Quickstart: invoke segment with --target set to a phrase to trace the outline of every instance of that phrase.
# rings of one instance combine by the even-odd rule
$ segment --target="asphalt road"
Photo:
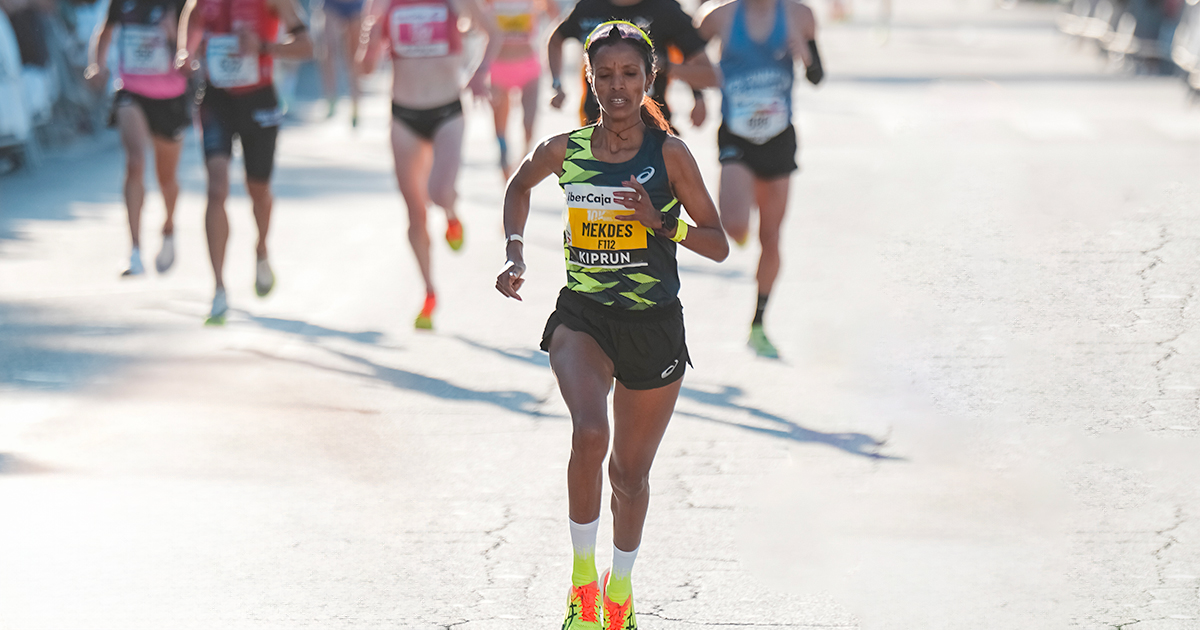
[[[766,320],[784,360],[758,360],[744,345],[754,301],[755,247],[734,251],[722,265],[681,253],[683,295],[694,362],[652,475],[652,507],[633,582],[642,628],[1086,629],[1193,630],[1200,628],[1200,349],[1196,292],[1200,268],[1200,107],[1189,107],[1178,80],[1132,76],[1053,30],[1053,7],[925,2],[898,5],[891,31],[881,31],[864,1],[849,22],[822,25],[828,84],[796,89],[802,171],[793,182],[784,270]],[[570,569],[564,481],[571,425],[537,340],[561,282],[560,193],[550,181],[535,190],[526,248],[530,266],[524,302],[504,301],[491,286],[503,260],[499,171],[488,109],[469,106],[466,163],[458,183],[468,245],[457,255],[437,241],[433,260],[441,297],[434,334],[411,329],[422,297],[388,149],[386,84],[374,77],[358,131],[303,106],[281,136],[271,248],[279,285],[266,300],[253,296],[253,224],[239,176],[235,178],[227,274],[232,310],[225,328],[202,327],[212,290],[203,234],[204,179],[194,136],[184,151],[176,268],[167,275],[120,279],[128,244],[120,192],[121,152],[112,134],[49,156],[39,170],[0,177],[0,630],[245,628],[558,628]],[[716,191],[715,117],[682,133]],[[151,261],[163,208],[151,194],[143,239]],[[545,110],[539,133],[568,129],[573,115]]]

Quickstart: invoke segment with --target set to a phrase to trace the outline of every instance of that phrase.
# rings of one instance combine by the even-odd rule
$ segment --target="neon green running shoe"
[[[624,603],[618,604],[608,598],[607,589],[610,571],[606,571],[603,576],[604,591],[603,598],[604,620],[603,630],[638,630],[632,595],[628,597]]]
[[[226,315],[228,308],[226,294],[224,289],[217,289],[215,293],[210,314],[204,322],[206,326],[223,326],[226,322]]]
[[[602,630],[601,624],[602,614],[598,581],[593,581],[582,586],[572,586],[569,591],[568,604],[562,630]]]
[[[749,347],[753,349],[758,356],[775,359],[779,358],[779,354],[776,348],[766,336],[762,324],[753,324],[748,342]]]

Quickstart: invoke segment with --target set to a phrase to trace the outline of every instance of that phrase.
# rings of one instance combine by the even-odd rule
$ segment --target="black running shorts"
[[[151,132],[154,136],[171,141],[179,140],[190,122],[190,116],[185,95],[167,99],[155,99],[124,90],[119,90],[115,93],[109,121],[110,126],[117,126],[117,109],[126,106],[136,106],[143,112]]]
[[[247,179],[262,182],[269,181],[273,170],[277,135],[283,115],[273,86],[267,86],[249,93],[236,95],[209,85],[205,91],[199,110],[205,159],[232,155],[233,136],[238,135],[242,146]]]
[[[732,133],[723,122],[718,131],[719,162],[723,164],[740,163],[748,167],[758,179],[774,179],[788,176],[799,168],[795,160],[798,147],[797,137],[794,126],[790,125],[783,132],[760,145]]]
[[[647,390],[666,386],[682,378],[690,359],[686,345],[682,309],[679,300],[644,311],[631,311],[605,306],[564,287],[560,292],[555,311],[549,317],[541,341],[541,349],[548,352],[553,334],[560,324],[568,328],[591,336],[614,364],[614,378],[630,390]]]

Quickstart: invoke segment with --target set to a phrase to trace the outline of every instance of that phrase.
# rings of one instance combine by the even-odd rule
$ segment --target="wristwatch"
[[[552,89],[557,90],[555,91],[560,91],[562,86],[560,78],[554,77],[552,80]]]

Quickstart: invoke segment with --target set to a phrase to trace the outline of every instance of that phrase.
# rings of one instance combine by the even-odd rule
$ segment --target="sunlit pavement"
[[[1200,629],[1199,342],[1195,328],[1200,263],[1200,107],[1188,107],[1179,80],[1129,76],[1053,31],[1053,6],[899,3],[890,33],[875,25],[873,4],[856,4],[852,21],[822,26],[829,83],[797,90],[802,172],[793,182],[784,271],[766,319],[783,361],[756,359],[744,345],[753,308],[756,248],[736,249],[723,265],[681,253],[683,296],[694,363],[653,473],[651,514],[633,579],[642,628],[1109,628]],[[537,189],[525,243],[530,267],[523,302],[505,301],[491,287],[503,261],[499,175],[489,109],[470,106],[466,162],[458,183],[468,245],[457,255],[435,237],[436,333],[411,328],[423,297],[391,171],[386,86],[380,75],[352,132],[346,105],[328,122],[305,108],[282,134],[270,250],[279,285],[266,300],[253,296],[253,225],[243,188],[235,183],[226,274],[232,311],[225,328],[202,327],[213,289],[203,235],[203,175],[194,136],[185,151],[175,270],[120,280],[128,242],[119,182],[123,160],[113,135],[48,159],[37,172],[0,177],[0,630],[247,628],[558,628],[570,571],[565,492],[570,423],[537,340],[563,280],[558,190],[549,180]],[[682,130],[715,192],[715,115],[703,128]],[[157,251],[161,203],[151,193],[142,232],[147,266]],[[567,129],[573,114],[546,111],[539,133]],[[438,238],[446,220],[434,210],[430,229]]]

